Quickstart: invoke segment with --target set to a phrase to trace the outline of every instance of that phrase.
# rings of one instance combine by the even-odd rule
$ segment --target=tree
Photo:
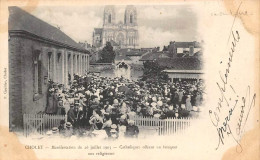
[[[101,53],[101,57],[100,62],[103,63],[114,63],[115,55],[115,50],[114,52],[113,47],[110,42],[107,42],[105,47],[102,49]]]
[[[144,61],[144,66],[142,79],[143,81],[152,82],[167,82],[169,77],[168,78],[168,74],[162,71],[166,68],[161,66],[160,66],[157,61],[146,61],[145,63]]]

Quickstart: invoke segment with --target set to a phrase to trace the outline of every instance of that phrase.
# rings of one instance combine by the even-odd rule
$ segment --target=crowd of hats
[[[105,115],[117,114],[119,120],[128,120],[128,124],[134,123],[131,119],[130,121],[131,116],[146,116],[164,119],[170,117],[179,118],[191,116],[190,111],[199,111],[199,110],[203,103],[204,90],[205,86],[203,81],[182,81],[163,83],[159,82],[155,83],[151,83],[142,81],[135,81],[119,77],[113,78],[100,76],[92,74],[84,75],[75,75],[73,80],[68,87],[49,80],[49,88],[48,90],[49,94],[56,92],[60,99],[69,99],[70,105],[71,107],[80,108],[80,101],[84,102],[86,109],[83,110],[87,112],[91,110],[99,111],[101,118],[102,116],[105,122]],[[68,122],[64,122],[67,129],[69,130],[75,125]],[[111,131],[114,132],[118,124],[111,124]],[[51,133],[56,133],[58,128],[53,128]],[[85,115],[92,116],[92,113],[89,114],[85,113]]]
[[[111,112],[112,109],[116,109],[119,114],[126,114],[130,112],[134,112],[139,115],[146,116],[153,116],[163,118],[167,118],[164,116],[169,110],[173,110],[177,113],[180,112],[184,112],[184,115],[179,114],[179,117],[188,115],[185,111],[189,111],[193,110],[197,111],[199,106],[201,106],[203,99],[204,89],[204,85],[203,81],[196,81],[190,82],[182,81],[174,83],[171,82],[167,83],[148,83],[140,81],[133,81],[128,79],[120,78],[114,78],[104,77],[92,75],[75,75],[74,79],[69,88],[65,89],[65,87],[59,97],[68,97],[71,99],[73,99],[71,105],[78,106],[78,100],[83,99],[89,105],[86,107],[92,107],[99,109],[103,112]],[[189,100],[188,103],[191,103],[192,108],[187,108],[187,99]],[[53,87],[48,90],[51,92],[55,90]],[[57,87],[64,87],[60,84],[56,84]]]

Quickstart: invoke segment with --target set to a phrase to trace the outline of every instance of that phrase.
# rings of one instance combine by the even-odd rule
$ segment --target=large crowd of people
[[[172,118],[190,117],[194,116],[193,112],[198,112],[203,104],[204,84],[202,80],[189,82],[185,81],[181,81],[164,83],[149,83],[141,81],[134,81],[127,79],[117,77],[117,78],[102,77],[91,74],[84,75],[74,75],[74,79],[68,87],[49,80],[49,85],[47,103],[45,114],[67,115],[67,122],[62,121],[59,127],[53,129],[54,132],[58,131],[63,135],[68,136],[74,134],[83,135],[87,133],[93,133],[98,130],[105,130],[107,137],[111,137],[118,138],[119,133],[124,133],[124,136],[131,137],[137,137],[139,132],[138,127],[134,125],[134,123],[131,117],[138,116],[152,117],[161,119]]]

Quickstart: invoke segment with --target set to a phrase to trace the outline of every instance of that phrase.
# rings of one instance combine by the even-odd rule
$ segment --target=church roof
[[[82,51],[86,51],[85,49],[72,39],[59,29],[36,17],[21,9],[17,7],[9,7],[9,16],[8,27],[9,32],[13,32],[22,31],[28,33],[30,33],[37,36],[53,42],[57,42],[60,44],[64,45],[78,49]]]

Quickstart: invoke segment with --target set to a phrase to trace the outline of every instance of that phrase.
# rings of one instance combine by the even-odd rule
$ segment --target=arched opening
[[[56,79],[57,81],[55,82],[61,83],[61,76],[62,68],[61,55],[62,57],[61,53],[59,53],[57,54],[57,58],[56,71],[57,71],[56,74]]]
[[[111,23],[112,16],[110,15],[112,14],[109,14],[108,19],[108,23]]]
[[[115,76],[118,77],[122,77],[128,79],[130,79],[131,75],[131,68],[127,63],[123,62],[119,62],[116,66],[115,72]]]
[[[124,62],[121,63],[117,66],[120,68],[128,69],[128,65]]]
[[[41,59],[40,50],[39,52],[38,50],[34,52],[33,59],[33,72],[34,70],[33,75],[34,75],[33,80],[34,80],[33,83],[34,81],[33,87],[34,85],[34,94],[41,94],[42,92],[42,87],[41,80],[42,72]]]
[[[121,48],[124,44],[124,35],[121,33],[119,33],[116,38],[116,41]]]
[[[68,71],[67,69],[68,73],[67,71],[68,77],[68,82],[72,81],[71,80],[71,71],[72,63],[71,58],[71,54],[68,54]]]
[[[133,23],[133,16],[134,15],[130,14],[130,23]]]
[[[54,80],[53,79],[53,61],[52,52],[49,52],[48,55],[48,79]]]

